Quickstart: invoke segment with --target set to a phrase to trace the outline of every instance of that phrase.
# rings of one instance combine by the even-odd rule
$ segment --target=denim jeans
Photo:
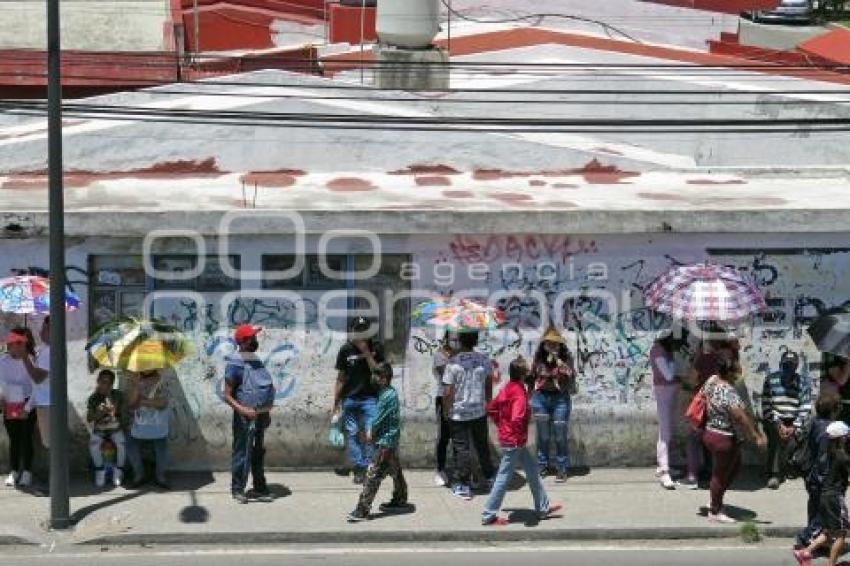
[[[536,462],[526,446],[513,448],[503,447],[501,461],[492,490],[486,503],[482,515],[483,520],[487,521],[496,516],[500,509],[509,484],[518,463],[523,467],[527,481],[532,493],[535,511],[542,513],[548,512],[550,503],[541,481]]]
[[[365,434],[369,429],[376,413],[377,401],[375,397],[366,397],[362,398],[345,398],[342,403],[344,429],[347,437],[349,456],[352,467],[359,470],[366,470],[372,461],[373,455],[373,448],[365,442]]]
[[[470,486],[472,481],[473,468],[472,449],[476,451],[481,471],[488,480],[494,477],[495,472],[490,453],[487,416],[469,421],[451,421],[452,443],[455,465],[453,476],[453,485]]]
[[[231,469],[232,473],[231,488],[231,493],[243,493],[247,485],[249,471],[253,478],[253,489],[258,492],[264,492],[268,489],[264,469],[264,458],[265,454],[264,441],[265,432],[270,423],[270,417],[268,413],[260,413],[255,420],[248,420],[234,412],[233,421],[232,464]]]
[[[164,483],[166,480],[166,471],[168,464],[168,437],[150,440],[141,440],[130,436],[127,440],[127,459],[134,473],[134,479],[139,480],[145,478],[145,471],[141,456],[141,445],[147,443],[151,444],[153,448],[155,456],[156,480]]]
[[[541,470],[547,468],[549,464],[549,453],[550,443],[553,435],[555,441],[557,457],[557,466],[559,471],[566,472],[569,466],[568,425],[572,406],[570,394],[555,392],[537,392],[532,396],[531,405],[536,425],[536,438],[538,457],[538,465]]]

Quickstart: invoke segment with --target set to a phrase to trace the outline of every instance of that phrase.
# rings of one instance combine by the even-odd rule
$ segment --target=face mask
[[[781,367],[782,371],[787,374],[791,374],[795,373],[797,366],[793,363],[786,362],[781,365]]]
[[[256,338],[252,338],[248,343],[246,343],[244,347],[247,352],[253,353],[257,351],[259,347],[259,344]]]

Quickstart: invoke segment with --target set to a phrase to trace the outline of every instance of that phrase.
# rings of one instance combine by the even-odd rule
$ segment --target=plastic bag
[[[331,423],[327,440],[328,445],[334,449],[341,450],[345,448],[345,437],[341,429],[341,424],[339,419],[335,416]]]

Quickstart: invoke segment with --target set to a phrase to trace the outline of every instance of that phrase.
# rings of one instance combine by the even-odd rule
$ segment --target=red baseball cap
[[[27,343],[27,337],[23,334],[16,332],[10,332],[5,336],[4,340],[6,344]]]
[[[239,326],[235,329],[233,337],[236,343],[239,344],[246,341],[251,338],[255,337],[258,333],[262,332],[263,328],[259,326],[256,326],[245,324]]]

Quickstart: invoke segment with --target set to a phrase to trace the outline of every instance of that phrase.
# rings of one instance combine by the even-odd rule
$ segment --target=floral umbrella
[[[733,268],[706,263],[675,266],[657,278],[645,291],[645,302],[647,307],[658,312],[665,313],[678,320],[708,321],[736,321],[765,310],[766,304],[762,294],[751,279]]]
[[[0,311],[8,313],[26,315],[36,315],[49,314],[50,306],[49,280],[43,277],[31,275],[8,277],[0,281]],[[80,299],[76,294],[66,289],[65,296],[66,311],[74,311],[80,307]]]
[[[85,347],[98,367],[103,367],[138,372],[157,370],[173,367],[194,351],[191,341],[175,327],[159,321],[128,319],[108,324],[94,335]]]
[[[424,321],[428,324],[459,332],[489,330],[495,329],[505,324],[505,315],[503,310],[496,307],[489,306],[469,299],[463,299],[450,303],[435,302],[422,305],[416,310],[431,317]]]

